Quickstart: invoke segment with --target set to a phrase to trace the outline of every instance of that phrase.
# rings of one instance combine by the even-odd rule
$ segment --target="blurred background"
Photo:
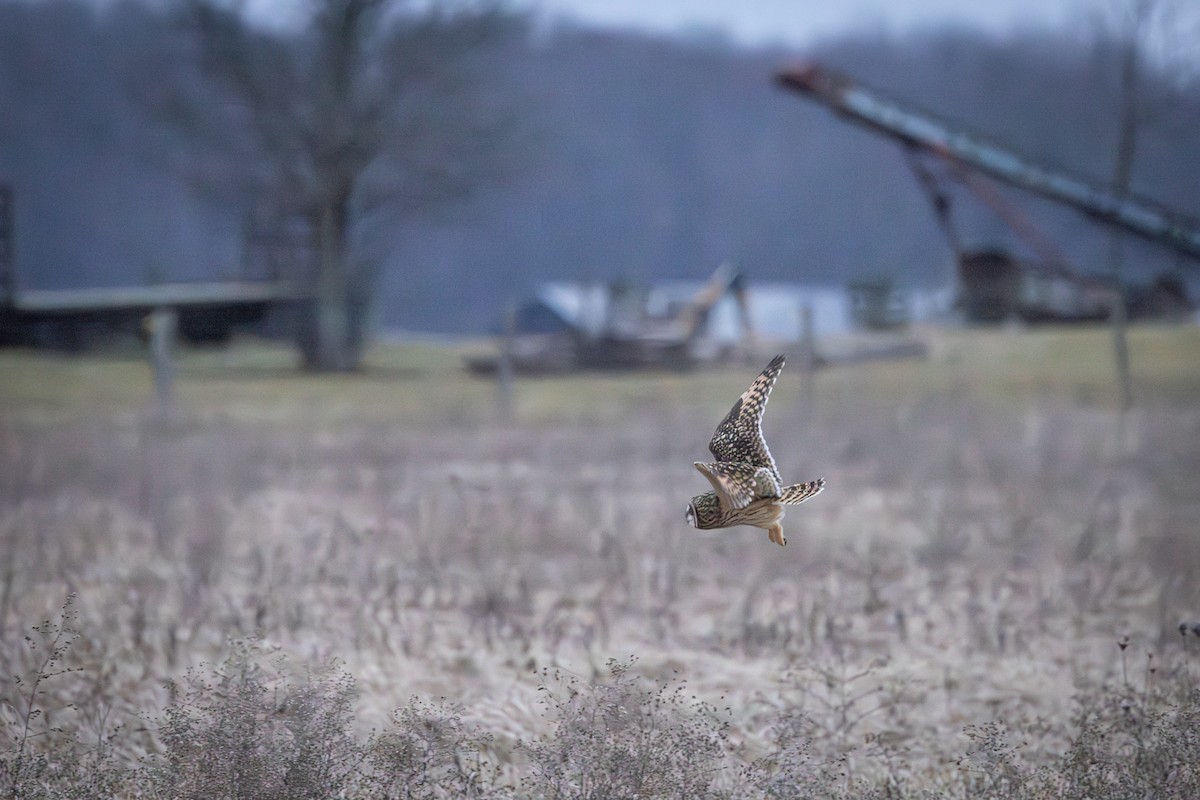
[[[904,144],[891,132],[865,128],[775,84],[774,73],[805,62],[836,71],[915,116],[979,135],[1050,171],[1151,199],[1170,216],[1195,214],[1200,104],[1197,9],[1177,0],[1014,3],[999,9],[963,2],[821,4],[752,2],[733,10],[721,4],[573,2],[454,4],[337,0],[323,2],[53,2],[0,4],[0,187],[4,187],[3,334],[10,340],[78,344],[122,307],[184,302],[180,291],[152,286],[193,283],[182,325],[194,338],[220,340],[234,324],[299,339],[307,366],[336,369],[357,364],[366,332],[494,333],[507,304],[543,297],[548,283],[569,283],[577,306],[585,286],[685,284],[667,297],[682,303],[724,262],[743,273],[746,281],[809,294],[822,331],[853,324],[851,283],[920,319],[953,310],[964,253],[1052,266],[1071,279],[1114,278],[1136,294],[1157,287],[1185,303],[1195,287],[1194,259],[1151,235],[1115,236],[1088,205],[1041,198]],[[18,320],[13,310],[65,310],[111,310],[70,325],[62,317]],[[64,295],[53,290],[134,290]]]

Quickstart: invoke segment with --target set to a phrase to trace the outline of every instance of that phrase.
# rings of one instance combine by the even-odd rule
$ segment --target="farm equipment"
[[[961,305],[968,320],[986,322],[1016,317],[1032,322],[1094,320],[1108,315],[1118,295],[1111,283],[1082,275],[1068,265],[1056,248],[978,175],[982,174],[1068,206],[1092,219],[1167,247],[1193,259],[1200,259],[1200,222],[1150,199],[1113,191],[1099,184],[1038,164],[994,142],[865,87],[845,75],[812,63],[777,73],[776,80],[782,86],[815,99],[854,122],[898,141],[908,150],[910,164],[931,201],[957,262]],[[933,172],[918,157],[924,153],[948,165],[952,174],[998,213],[1040,255],[1040,263],[1019,261],[1003,250],[975,250],[964,247],[952,221],[950,199]],[[1186,310],[1187,298],[1179,293],[1179,283],[1158,281],[1153,291],[1170,284],[1175,294],[1147,304],[1147,308]]]
[[[571,284],[548,284],[538,288],[534,296],[512,309],[505,324],[502,355],[467,358],[468,369],[481,375],[497,371],[502,358],[507,358],[515,372],[544,373],[586,369],[684,368],[715,357],[711,343],[705,341],[706,323],[715,305],[729,293],[734,297],[739,313],[743,343],[752,337],[743,276],[736,268],[722,264],[699,290],[685,296],[659,287],[613,283],[601,285]]]

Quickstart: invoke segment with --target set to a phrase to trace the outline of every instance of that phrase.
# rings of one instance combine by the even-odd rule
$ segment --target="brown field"
[[[589,684],[604,680],[609,659],[629,660],[638,680],[676,682],[726,715],[731,750],[748,761],[768,753],[781,712],[807,714],[813,757],[858,777],[898,776],[933,787],[954,779],[971,744],[963,728],[1001,720],[1018,735],[1016,759],[1035,766],[1061,756],[1073,736],[1079,698],[1111,688],[1149,698],[1153,685],[1195,687],[1200,668],[1200,637],[1180,634],[1177,625],[1200,618],[1200,327],[1135,327],[1131,341],[1136,408],[1118,415],[1109,334],[1101,330],[924,332],[929,359],[828,368],[806,380],[795,367],[784,371],[766,414],[766,434],[785,480],[828,479],[823,495],[787,513],[788,547],[773,546],[757,528],[701,533],[684,525],[684,505],[707,486],[695,469],[715,425],[763,364],[736,365],[682,374],[580,376],[518,381],[512,419],[499,414],[495,387],[459,370],[461,349],[410,344],[380,347],[361,376],[319,377],[292,373],[289,353],[256,344],[183,356],[174,407],[155,409],[149,370],[136,354],[70,358],[0,351],[0,672],[18,676],[37,666],[20,632],[55,615],[72,592],[80,637],[63,664],[83,671],[46,680],[42,724],[77,728],[92,739],[121,725],[120,747],[130,759],[162,747],[152,722],[170,700],[165,682],[226,659],[235,640],[256,637],[256,652],[283,654],[294,666],[338,662],[357,682],[355,725],[366,735],[412,697],[451,700],[466,722],[494,735],[488,751],[514,776],[525,767],[516,743],[544,737],[553,722],[539,701],[547,667]],[[22,726],[19,686],[7,688],[0,723]]]

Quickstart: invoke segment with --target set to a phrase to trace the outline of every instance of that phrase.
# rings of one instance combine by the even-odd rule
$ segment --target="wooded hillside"
[[[886,92],[989,135],[1025,154],[1098,180],[1110,177],[1118,123],[1118,68],[1114,47],[1091,32],[1041,33],[1004,41],[956,28],[892,39],[873,34],[824,42],[809,52],[737,49],[728,43],[532,26],[533,34],[511,47],[487,88],[492,103],[508,105],[520,121],[523,149],[517,170],[467,203],[434,214],[375,214],[371,227],[357,232],[364,256],[381,260],[384,276],[378,311],[383,325],[408,329],[473,332],[491,326],[505,297],[521,295],[540,280],[703,278],[719,261],[734,260],[754,279],[840,284],[854,277],[889,275],[907,284],[938,285],[949,277],[949,251],[898,146],[771,84],[774,69],[801,59],[819,60]],[[162,13],[121,4],[102,14],[70,3],[38,4],[3,2],[0,13],[0,176],[16,190],[18,270],[24,285],[42,287],[117,284],[232,274],[241,256],[243,208],[240,199],[203,193],[170,166],[185,141],[155,123],[131,92],[147,81],[145,54],[179,35]],[[1151,72],[1142,93],[1142,120],[1132,182],[1135,191],[1194,214],[1200,211],[1200,89]],[[1104,270],[1107,234],[1074,212],[1012,193],[1032,219],[1083,269]],[[955,207],[969,245],[1003,244],[1022,249],[998,218],[963,194]],[[1130,275],[1145,278],[1177,266],[1173,253],[1134,243],[1129,248]]]

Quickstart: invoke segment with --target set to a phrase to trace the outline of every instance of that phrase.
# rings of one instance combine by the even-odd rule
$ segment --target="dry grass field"
[[[828,479],[825,493],[788,513],[786,549],[755,528],[699,533],[684,524],[685,502],[708,486],[690,464],[704,457],[713,427],[766,361],[679,374],[587,375],[518,381],[512,416],[499,413],[495,387],[460,370],[461,349],[420,344],[379,347],[359,376],[298,375],[287,352],[258,344],[183,356],[173,407],[155,408],[150,372],[136,353],[73,358],[0,351],[0,675],[20,676],[0,693],[0,793],[9,796],[466,796],[563,797],[1067,796],[1194,797],[1200,786],[1200,626],[1200,587],[1200,327],[1136,327],[1131,334],[1136,409],[1118,415],[1108,332],[1098,329],[918,333],[930,346],[928,359],[783,372],[766,414],[766,433],[785,480]],[[47,778],[73,759],[108,765],[68,779]],[[314,778],[295,765],[333,764]],[[1120,795],[1124,771],[1142,782]],[[224,779],[243,793],[214,789]]]

